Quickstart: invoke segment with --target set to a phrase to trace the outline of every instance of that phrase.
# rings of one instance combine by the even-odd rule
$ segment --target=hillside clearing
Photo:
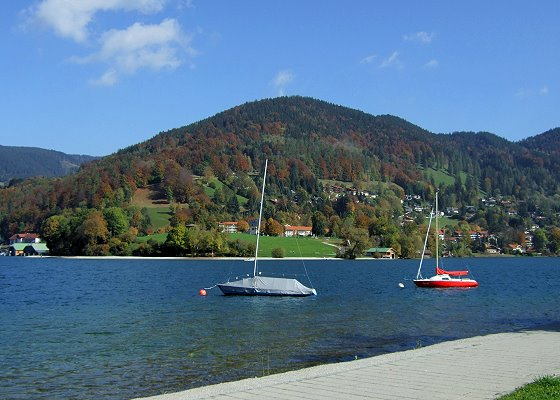
[[[166,198],[160,195],[153,185],[143,188],[138,188],[135,192],[131,201],[131,204],[142,208],[144,207],[149,208],[159,207],[160,208],[169,208],[169,203]]]

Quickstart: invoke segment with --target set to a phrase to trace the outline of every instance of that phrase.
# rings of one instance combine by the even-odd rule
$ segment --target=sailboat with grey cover
[[[258,271],[258,254],[262,213],[268,160],[266,160],[264,173],[257,233],[257,238],[253,274],[250,276],[238,280],[225,282],[217,285],[223,293],[225,295],[269,296],[308,296],[317,294],[316,289],[307,287],[294,278],[274,277],[263,276]]]

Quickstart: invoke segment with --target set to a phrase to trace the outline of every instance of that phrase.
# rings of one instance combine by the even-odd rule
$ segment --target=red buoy
[[[199,291],[199,295],[202,296],[206,296],[207,294],[206,290],[204,289],[200,289]]]

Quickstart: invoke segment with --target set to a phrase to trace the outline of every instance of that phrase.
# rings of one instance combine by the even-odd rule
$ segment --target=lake
[[[384,260],[358,261],[322,260],[304,261],[311,281],[319,296],[303,298],[225,297],[215,287],[205,298],[198,295],[199,289],[251,271],[253,263],[240,261],[186,260],[112,260],[0,257],[0,397],[7,399],[93,399],[125,399],[183,390],[198,386],[403,350],[464,337],[531,328],[560,329],[560,293],[557,282],[560,275],[560,258],[499,258],[443,259],[443,267],[449,269],[469,267],[480,284],[477,289],[417,289],[410,279],[416,275],[418,260]],[[260,261],[262,272],[304,274],[302,261]],[[434,260],[427,260],[424,276],[430,274]],[[305,276],[297,276],[304,285],[309,283]]]

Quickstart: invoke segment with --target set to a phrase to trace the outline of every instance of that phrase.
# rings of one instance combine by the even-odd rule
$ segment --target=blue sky
[[[182,126],[247,101],[281,95],[310,96],[376,114],[395,114],[436,133],[464,130],[489,131],[515,141],[560,126],[560,2],[555,1],[456,1],[317,1],[107,0],[16,0],[0,4],[0,81],[2,92],[0,99],[0,144],[45,147],[72,153],[103,155],[147,139],[161,131]]]

